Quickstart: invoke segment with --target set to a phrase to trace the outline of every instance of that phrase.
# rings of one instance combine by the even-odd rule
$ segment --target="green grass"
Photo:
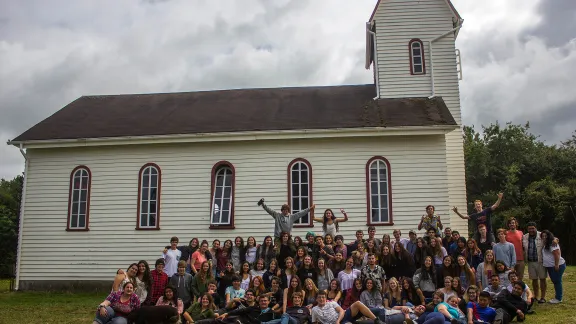
[[[30,323],[55,324],[68,323],[72,324],[83,323],[92,323],[96,307],[105,297],[104,295],[94,294],[51,293],[33,292],[8,292],[8,281],[0,281],[0,324],[17,323]],[[564,275],[564,303],[557,305],[546,304],[534,306],[536,314],[528,316],[526,323],[535,323],[539,324],[550,323],[576,323],[576,266],[568,267]],[[554,292],[552,283],[548,280],[547,299],[553,298]],[[532,284],[526,277],[526,283]]]

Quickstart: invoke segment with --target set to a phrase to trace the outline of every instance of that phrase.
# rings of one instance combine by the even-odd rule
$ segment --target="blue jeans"
[[[281,322],[286,314],[283,314],[282,319],[276,319],[269,321],[260,323],[263,324],[274,324],[283,323],[285,322]],[[297,323],[296,321],[295,323]]]
[[[562,300],[563,296],[562,276],[566,268],[566,264],[564,264],[559,266],[559,270],[557,272],[554,267],[546,267],[549,276],[554,285],[555,293],[555,298],[560,301]]]
[[[114,311],[111,307],[107,306],[105,308],[107,312],[107,316],[102,316],[99,311],[96,312],[96,316],[94,320],[101,324],[127,324],[128,322],[126,318],[118,316],[115,316],[115,312]]]

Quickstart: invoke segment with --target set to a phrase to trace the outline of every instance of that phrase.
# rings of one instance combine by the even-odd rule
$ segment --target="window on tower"
[[[416,75],[421,74],[425,74],[425,68],[424,49],[423,42],[419,39],[412,39],[409,43],[410,65],[411,70],[411,74]]]

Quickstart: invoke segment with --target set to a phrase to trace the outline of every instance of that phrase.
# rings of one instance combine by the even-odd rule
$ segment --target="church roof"
[[[22,142],[40,140],[75,139],[211,133],[229,132],[343,128],[457,125],[442,98],[409,98],[373,100],[375,85],[371,85],[245,89],[172,93],[83,96],[72,102],[15,138],[12,142]]]

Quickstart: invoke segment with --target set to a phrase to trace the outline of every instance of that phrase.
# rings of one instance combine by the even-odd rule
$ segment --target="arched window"
[[[309,207],[313,204],[312,183],[312,168],[310,163],[306,159],[298,158],[290,162],[288,166],[288,202],[291,208],[291,213],[296,213]],[[313,210],[298,220],[294,224],[295,227],[308,227],[312,226]]]
[[[70,179],[69,200],[67,223],[67,231],[84,231],[89,230],[89,213],[90,201],[91,179],[91,173],[88,167],[84,166],[77,166],[71,173]]]
[[[234,200],[235,178],[235,170],[232,164],[222,160],[213,166],[212,174],[211,197],[212,195],[210,228],[234,228]]]
[[[161,171],[159,166],[153,163],[147,163],[140,169],[139,176],[138,207],[137,208],[137,224],[136,229],[143,230],[154,230],[159,229],[161,182]]]
[[[412,39],[409,43],[410,65],[411,70],[411,74],[416,75],[421,74],[425,74],[425,66],[424,49],[423,42],[419,39]]]
[[[372,158],[367,162],[366,167],[367,195],[367,205],[368,225],[393,225],[392,216],[392,206],[390,174],[390,163],[383,157],[378,156]]]

